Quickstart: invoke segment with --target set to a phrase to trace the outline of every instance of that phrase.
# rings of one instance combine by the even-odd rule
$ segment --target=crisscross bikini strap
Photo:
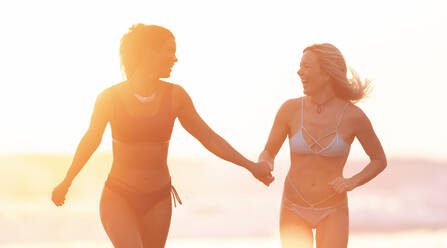
[[[309,145],[311,147],[315,145],[317,145],[321,148],[323,148],[323,146],[318,142],[320,139],[321,138],[317,139],[316,139],[303,127],[302,129],[305,133],[306,131],[307,136],[311,138],[313,142],[313,143]],[[303,137],[304,139],[304,136]]]
[[[340,114],[338,120],[336,129],[337,127],[337,130],[339,126],[343,117],[345,111],[349,103],[348,101],[344,106],[343,109]]]
[[[306,204],[312,208],[314,208],[322,203],[323,203],[331,199],[338,194],[336,192],[333,192],[332,194],[325,198],[317,202],[313,203],[308,202],[302,195],[298,190],[292,181],[289,177],[290,176],[287,176],[287,180],[290,185],[293,189],[299,198],[305,202]]]
[[[311,207],[313,207],[313,204],[304,199],[304,198],[297,188],[296,187],[289,176],[287,176],[287,181],[292,188],[295,192],[298,197],[308,205]]]
[[[301,117],[301,129],[311,138],[313,142],[314,143],[309,146],[311,147],[315,145],[317,145],[321,148],[323,148],[323,147],[319,142],[322,138],[326,137],[332,134],[333,132],[328,134],[323,137],[316,139],[304,128],[304,97],[300,99],[302,99]]]
[[[329,133],[327,133],[327,134],[322,136],[317,139],[316,138],[316,142],[318,142],[323,139],[332,135],[336,133],[335,129],[334,131],[333,131]]]

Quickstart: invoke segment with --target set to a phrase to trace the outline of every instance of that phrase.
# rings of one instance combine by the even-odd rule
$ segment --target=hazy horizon
[[[370,119],[389,157],[401,156],[431,157],[442,160],[447,159],[446,146],[447,132],[441,132],[447,125],[447,116],[443,114],[447,84],[443,75],[446,53],[447,34],[442,31],[447,18],[444,13],[445,3],[433,1],[416,2],[376,1],[369,3],[353,1],[291,2],[241,2],[209,3],[201,1],[143,2],[132,1],[107,3],[107,12],[102,11],[104,4],[79,1],[75,4],[48,1],[28,2],[24,9],[21,1],[0,4],[2,39],[0,65],[3,69],[0,88],[0,105],[5,106],[0,131],[0,154],[21,153],[73,153],[88,125],[96,96],[104,89],[124,79],[120,71],[118,51],[120,38],[135,23],[157,24],[171,29],[176,38],[178,60],[168,81],[182,85],[190,94],[200,115],[209,125],[242,153],[255,158],[264,146],[275,115],[281,104],[288,99],[304,95],[297,73],[302,50],[313,43],[330,42],[337,46],[345,56],[347,63],[359,72],[360,76],[372,79],[373,90],[371,96],[358,104]],[[204,150],[177,122],[173,133],[170,155],[181,156],[201,156]],[[110,132],[107,129],[100,151],[111,151]],[[360,158],[366,156],[356,141],[351,152],[352,157]]]

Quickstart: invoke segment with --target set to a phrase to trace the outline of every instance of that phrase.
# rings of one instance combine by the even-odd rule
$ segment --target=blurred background
[[[303,95],[300,81],[296,74],[303,49],[314,43],[329,42],[338,47],[344,55],[348,64],[362,76],[373,80],[373,90],[370,96],[358,104],[370,118],[389,159],[388,168],[374,180],[349,193],[351,231],[349,247],[447,247],[447,200],[443,191],[447,186],[444,179],[447,174],[446,132],[447,118],[445,114],[447,82],[444,74],[447,34],[444,30],[447,23],[444,1],[274,1],[97,1],[13,1],[0,2],[0,71],[0,101],[2,113],[0,127],[0,248],[29,247],[111,247],[99,221],[99,196],[112,161],[110,129],[106,130],[101,146],[73,183],[65,206],[57,209],[50,201],[51,190],[64,176],[78,143],[88,126],[96,96],[104,89],[125,79],[120,69],[118,48],[121,37],[132,24],[140,23],[161,25],[171,30],[176,38],[178,60],[168,81],[182,85],[191,96],[200,115],[216,131],[247,157],[254,160],[264,146],[276,112],[285,100]],[[284,145],[277,158],[274,182],[269,189],[254,180],[248,172],[215,157],[183,129],[177,121],[171,138],[169,164],[174,183],[185,204],[174,211],[167,247],[280,247],[278,230],[279,208],[284,178],[289,168],[288,145]],[[354,141],[344,176],[350,176],[363,168],[369,162],[359,143]]]

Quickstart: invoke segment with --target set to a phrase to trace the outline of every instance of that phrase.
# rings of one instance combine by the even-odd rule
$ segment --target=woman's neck
[[[130,87],[133,92],[141,96],[149,96],[153,94],[158,88],[160,84],[160,82],[159,78],[153,75],[145,73],[139,73],[137,70],[128,81]]]
[[[313,95],[309,96],[310,100],[314,103],[318,105],[319,104],[323,104],[326,102],[327,102],[336,97],[334,92],[330,87],[326,87],[322,89],[319,92]]]

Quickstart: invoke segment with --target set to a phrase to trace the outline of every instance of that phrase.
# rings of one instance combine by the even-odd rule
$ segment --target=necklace
[[[317,113],[320,114],[322,110],[322,106],[329,102],[336,97],[334,96],[331,97],[323,102],[321,103],[319,103],[312,101],[316,106],[317,104]]]
[[[156,95],[156,93],[154,93],[150,96],[144,97],[136,93],[134,93],[134,96],[142,103],[148,103],[154,100]]]

